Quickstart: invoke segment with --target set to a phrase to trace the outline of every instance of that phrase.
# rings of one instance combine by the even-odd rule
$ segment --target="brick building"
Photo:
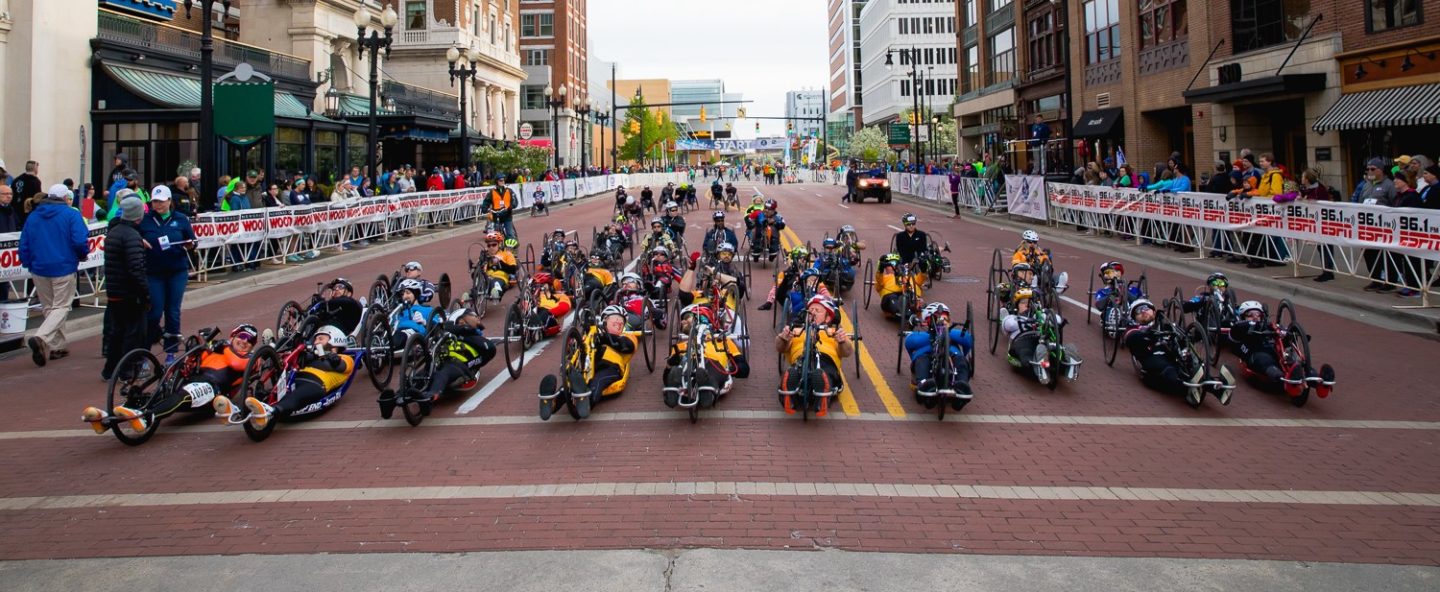
[[[558,147],[562,166],[580,166],[582,149],[579,144],[581,119],[575,112],[575,99],[583,100],[588,88],[587,21],[588,0],[526,0],[519,5],[521,59],[528,77],[521,88],[521,121],[532,125],[534,136],[530,143]],[[566,89],[565,104],[561,109],[558,119],[558,130],[552,130],[556,123],[543,91],[548,85],[552,90],[552,97],[557,97],[562,85]],[[603,97],[589,97],[598,101]]]
[[[848,137],[848,131],[858,129],[863,120],[861,95],[862,83],[860,68],[860,14],[867,0],[830,0],[827,7],[829,72],[829,114],[832,136],[841,135]]]

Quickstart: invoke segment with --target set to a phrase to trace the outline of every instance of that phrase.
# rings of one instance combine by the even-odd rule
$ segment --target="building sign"
[[[275,89],[274,82],[267,76],[257,72],[247,63],[242,62],[231,72],[219,77],[214,85],[213,110],[213,124],[216,135],[231,138],[256,138],[273,134],[275,127],[274,104]]]
[[[533,127],[531,123],[527,122],[521,124],[519,131],[519,137],[523,140],[530,140],[533,136]]]
[[[911,144],[910,133],[910,129],[908,125],[899,123],[891,123],[888,128],[888,143],[891,149],[899,150],[907,147]]]

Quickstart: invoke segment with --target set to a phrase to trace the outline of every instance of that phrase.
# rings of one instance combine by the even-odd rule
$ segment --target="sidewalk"
[[[1292,266],[1251,269],[1242,264],[1227,263],[1224,259],[1202,259],[1200,253],[1181,253],[1166,247],[1151,245],[1142,246],[1113,237],[1078,234],[1071,225],[1049,226],[1038,221],[999,213],[981,217],[962,207],[961,219],[995,228],[1019,230],[1043,226],[1051,230],[1045,236],[1046,241],[1100,253],[1115,253],[1125,258],[1145,260],[1153,267],[1196,277],[1197,282],[1214,271],[1222,271],[1244,291],[1263,295],[1270,299],[1288,298],[1304,305],[1389,329],[1433,335],[1440,334],[1440,308],[1419,308],[1421,300],[1400,298],[1392,293],[1372,293],[1362,290],[1368,281],[1338,274],[1333,282],[1320,283],[1311,281],[1319,272],[1301,267],[1297,278],[1293,276]],[[949,203],[934,202],[910,195],[895,193],[897,199],[948,215],[954,213]],[[1417,308],[1396,308],[1410,305]]]
[[[279,589],[323,592],[382,589],[631,592],[825,591],[885,590],[1087,592],[1170,590],[1264,590],[1274,592],[1335,592],[1356,590],[1429,591],[1440,574],[1435,567],[1238,560],[1064,557],[952,554],[863,553],[812,548],[808,538],[796,543],[804,550],[767,551],[704,549],[679,550],[529,551],[438,554],[420,553],[207,556],[15,561],[0,563],[0,573],[10,590],[79,592],[122,589],[263,591]]]

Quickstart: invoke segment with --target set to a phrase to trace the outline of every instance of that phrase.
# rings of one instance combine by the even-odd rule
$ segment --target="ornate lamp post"
[[[191,12],[195,4],[199,4],[204,15],[204,25],[202,26],[200,56],[201,96],[199,130],[199,162],[202,173],[201,187],[197,188],[204,195],[207,190],[213,194],[217,189],[217,173],[215,159],[216,146],[213,125],[213,33],[211,24],[215,0],[185,0],[184,5],[187,19],[191,17]],[[222,4],[225,14],[229,14],[230,0],[223,0]]]
[[[370,11],[362,4],[354,16],[354,21],[357,26],[357,42],[361,59],[365,58],[365,50],[369,51],[370,66],[369,71],[369,103],[367,147],[367,174],[373,179],[378,178],[378,169],[376,160],[378,139],[377,122],[378,66],[378,53],[383,48],[388,58],[393,38],[393,28],[397,20],[397,14],[388,3],[379,17],[384,30],[383,36],[379,31],[371,31],[367,37],[366,32],[371,19]]]
[[[458,77],[460,81],[460,105],[461,109],[460,124],[460,135],[461,159],[460,166],[467,171],[471,161],[468,133],[468,121],[469,117],[467,99],[467,91],[470,79],[474,78],[478,71],[478,64],[480,57],[480,52],[473,47],[466,52],[463,62],[461,52],[458,47],[453,47],[448,50],[446,55],[449,66],[450,81],[453,87]]]
[[[557,92],[548,84],[544,90],[547,105],[552,111],[552,126],[551,130],[552,148],[554,155],[554,163],[553,167],[558,177],[560,173],[561,164],[558,123],[559,113],[566,105],[567,85],[562,83]]]
[[[588,156],[589,152],[587,144],[587,140],[589,124],[589,115],[592,111],[593,107],[593,101],[588,97],[582,100],[577,96],[574,101],[575,111],[580,117],[581,131],[580,137],[581,161],[582,176],[589,176],[588,167]]]

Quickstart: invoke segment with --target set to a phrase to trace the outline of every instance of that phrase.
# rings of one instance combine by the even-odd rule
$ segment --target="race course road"
[[[81,408],[105,403],[96,337],[73,343],[70,358],[37,369],[25,355],[1,361],[0,459],[8,471],[0,486],[0,560],[258,553],[491,551],[529,549],[736,548],[1240,559],[1440,566],[1440,404],[1428,364],[1440,348],[1425,338],[1383,329],[1297,304],[1316,360],[1336,366],[1340,385],[1332,396],[1295,409],[1282,395],[1242,382],[1228,408],[1209,398],[1199,410],[1141,386],[1125,351],[1111,368],[1103,362],[1098,327],[1085,321],[1085,290],[1094,268],[1115,255],[1052,244],[1057,269],[1071,273],[1065,336],[1086,360],[1077,381],[1051,391],[1008,367],[1001,348],[992,356],[984,320],[986,277],[993,250],[1015,248],[1019,233],[918,209],[920,228],[949,243],[953,271],[923,296],[961,313],[968,301],[976,310],[978,352],[973,404],[939,422],[911,394],[907,361],[896,370],[899,334],[877,305],[844,308],[864,339],[857,358],[843,361],[848,392],[827,417],[804,421],[779,411],[771,313],[755,310],[772,282],[773,265],[754,268],[748,313],[752,373],[695,424],[660,401],[661,367],[649,373],[637,353],[627,391],[578,423],[562,412],[547,423],[535,417],[537,382],[559,366],[559,347],[547,342],[515,381],[503,378],[503,355],[484,368],[476,391],[448,395],[420,428],[379,419],[374,388],[362,376],[338,406],[308,422],[282,425],[259,445],[204,413],[167,419],[151,442],[133,449],[80,423]],[[423,262],[429,280],[447,271],[457,294],[468,288],[467,247],[479,238],[478,226],[462,237],[374,244],[381,256],[322,274],[293,273],[185,312],[185,330],[249,322],[270,328],[283,301],[307,299],[317,282],[343,275],[362,289],[412,259]],[[817,243],[845,223],[857,227],[869,260],[883,255],[909,204],[839,204],[840,187],[807,183],[757,188],[780,202],[785,244]],[[605,196],[555,208],[552,216],[517,221],[522,243],[536,246],[553,229],[579,230],[588,249],[590,230],[608,220],[613,202]],[[1152,296],[1191,292],[1203,279],[1146,268]],[[698,245],[711,214],[703,207],[687,216],[689,244]],[[485,320],[493,336],[504,316],[492,309]],[[1133,279],[1148,262],[1123,260]],[[741,182],[742,202],[753,191]]]

